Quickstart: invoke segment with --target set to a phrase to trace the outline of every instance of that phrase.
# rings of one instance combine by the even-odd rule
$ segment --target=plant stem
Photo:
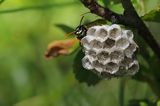
[[[124,99],[125,96],[124,95],[125,91],[124,93],[125,89],[125,78],[121,78],[123,79],[120,79],[119,88],[119,101],[120,105],[118,106],[124,106],[124,101],[125,97]]]

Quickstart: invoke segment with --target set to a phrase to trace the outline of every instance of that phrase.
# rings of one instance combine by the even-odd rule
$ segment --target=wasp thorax
[[[81,38],[80,39],[84,37],[85,35],[86,37],[87,29],[86,30],[85,26],[81,25],[79,26],[75,29],[75,33],[77,36],[77,38]]]
[[[137,60],[135,57],[136,52],[138,47],[134,40],[133,39],[134,35],[133,35],[132,31],[123,29],[118,25],[114,24],[115,25],[107,26],[109,25],[99,26],[94,26],[88,29],[88,31],[86,31],[85,27],[81,26],[80,26],[76,28],[76,32],[75,34],[81,37],[82,35],[83,37],[81,40],[81,44],[85,53],[85,57],[82,60],[82,64],[85,69],[91,70],[106,78],[109,78],[123,76],[134,75],[139,69],[139,65]],[[84,35],[85,32],[85,37]]]

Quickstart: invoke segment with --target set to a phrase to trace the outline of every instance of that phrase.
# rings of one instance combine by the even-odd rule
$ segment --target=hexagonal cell
[[[129,67],[127,75],[128,74],[129,75],[133,75],[137,73],[139,69],[139,66],[138,61],[135,60],[131,66]]]
[[[112,74],[116,73],[119,69],[119,65],[113,62],[108,62],[110,63],[107,63],[105,67],[105,71],[111,74]]]
[[[94,37],[90,36],[86,36],[84,37],[80,40],[81,44],[84,48],[88,50],[88,49],[92,48],[90,46],[90,41],[94,39]]]
[[[126,57],[132,58],[133,53],[137,50],[137,45],[132,43],[133,44],[131,44],[126,48],[124,52],[125,52]]]
[[[90,48],[88,40],[86,38],[82,38],[80,42],[81,42],[81,44],[84,48],[89,49]]]
[[[92,50],[88,50],[86,53],[86,54],[95,58],[96,58],[97,55],[96,51]]]
[[[98,30],[97,33],[97,37],[101,37],[99,38],[104,39],[108,36],[108,31],[106,29],[102,28]]]
[[[86,41],[89,42],[90,42],[96,38],[92,36],[88,36],[88,35],[84,37],[80,40],[83,45],[84,42],[84,45]]]
[[[90,44],[91,48],[94,48],[99,49],[103,47],[103,43],[95,39],[91,41]]]
[[[116,43],[116,47],[124,50],[125,49],[130,45],[128,44],[130,44],[128,39],[124,37],[123,37],[119,39],[118,39]]]
[[[118,63],[124,59],[124,55],[122,51],[116,50],[110,53],[111,61],[117,63]]]
[[[113,24],[115,25],[110,26],[108,30],[109,30],[109,37],[113,39],[117,39],[117,38],[121,37],[121,33],[122,33],[121,29],[119,25]]]
[[[119,69],[120,70],[115,73],[116,75],[121,77],[126,75],[127,72],[126,67],[122,66],[120,66]]]
[[[109,53],[107,51],[103,51],[98,54],[97,55],[98,61],[103,64],[105,64],[109,62],[110,58]]]
[[[94,62],[92,63],[94,68],[96,68],[94,69],[100,73],[103,71],[103,66],[104,68],[103,64],[99,63],[98,60],[94,60],[96,61],[92,61]]]
[[[105,71],[101,72],[100,76],[103,78],[107,79],[111,79],[113,76],[113,75],[107,72],[103,72]]]
[[[132,65],[133,59],[132,58],[124,57],[124,58],[121,62],[121,66],[126,67],[127,70],[130,65],[131,63]]]
[[[96,28],[92,27],[88,29],[87,34],[87,35],[91,35],[94,36],[96,31]]]
[[[129,39],[133,39],[133,35],[134,36],[132,31],[130,30],[124,30],[124,34],[126,34],[126,35]]]
[[[105,40],[104,43],[103,47],[104,49],[113,48],[111,47],[115,46],[115,40],[109,38]]]
[[[82,65],[85,69],[89,70],[93,69],[93,67],[91,61],[90,61],[88,56],[85,56],[82,60]]]

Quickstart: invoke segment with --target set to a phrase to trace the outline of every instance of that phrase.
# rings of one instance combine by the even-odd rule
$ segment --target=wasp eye
[[[83,27],[82,26],[78,26],[75,30],[75,34],[81,34],[83,31]]]
[[[78,32],[76,33],[80,34],[82,31],[82,29],[80,29],[76,31]]]

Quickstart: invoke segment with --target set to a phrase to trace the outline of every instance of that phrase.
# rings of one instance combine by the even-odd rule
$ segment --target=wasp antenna
[[[84,17],[83,15],[80,21],[80,25],[79,23],[80,26],[82,22],[84,18]]]
[[[90,13],[92,12],[88,12],[81,14],[82,17],[80,21],[80,26],[84,18],[85,13],[86,14]]]
[[[72,32],[71,32],[65,35],[66,38],[70,35],[74,34],[76,32],[74,31]]]

